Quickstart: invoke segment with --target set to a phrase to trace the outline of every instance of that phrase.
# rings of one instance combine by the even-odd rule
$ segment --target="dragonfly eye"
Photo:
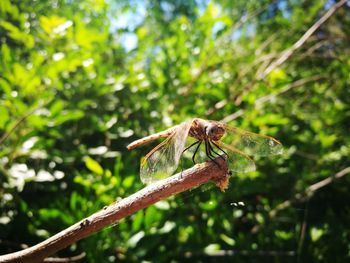
[[[206,135],[209,136],[212,134],[212,128],[208,126],[205,126],[204,130]]]
[[[205,129],[206,135],[210,137],[216,134],[218,130],[217,127],[213,126],[215,127],[211,126],[209,126],[205,127]]]
[[[224,133],[224,129],[218,126],[214,125],[210,125],[205,127],[205,132],[208,137],[214,140],[218,140],[222,137]]]

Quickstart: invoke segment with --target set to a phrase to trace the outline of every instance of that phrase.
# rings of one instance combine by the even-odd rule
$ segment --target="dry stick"
[[[258,70],[257,77],[251,82],[249,86],[251,86],[259,80],[263,79],[265,76],[277,67],[284,63],[293,53],[296,49],[300,48],[323,23],[339,8],[344,4],[345,4],[346,0],[342,0],[336,4],[331,7],[313,26],[309,28],[303,36],[291,47],[283,52],[281,56],[276,60],[269,65],[262,73],[258,72],[263,70],[261,69]],[[206,114],[207,116],[213,113],[217,110],[224,107],[228,102],[227,98],[217,103],[214,108],[209,109]],[[232,115],[233,119],[234,119],[242,115],[243,112],[239,111]],[[237,83],[237,81],[234,82]]]
[[[258,78],[259,80],[263,79],[263,78],[277,67],[284,63],[294,52],[296,50],[301,47],[314,32],[327,20],[332,16],[334,12],[347,2],[347,0],[342,0],[332,6],[317,22],[306,31],[302,37],[289,48],[283,52],[281,56],[276,60],[269,65],[265,70]]]
[[[216,251],[205,252],[195,253],[191,252],[187,252],[185,255],[186,258],[198,257],[202,256],[209,257],[207,256],[216,257],[231,257],[236,255],[251,256],[295,256],[295,251],[288,251],[268,250],[214,250]]]
[[[0,139],[0,145],[4,142],[19,125],[32,114],[39,108],[35,108],[33,109],[18,119],[13,126],[8,132],[4,133],[2,137]]]
[[[185,171],[164,180],[159,181],[144,188],[134,194],[110,205],[88,217],[62,231],[48,239],[36,245],[18,252],[13,253],[6,255],[0,256],[0,262],[19,262],[23,263],[30,262],[41,262],[47,257],[68,246],[77,241],[94,233],[105,227],[110,225],[138,211],[172,195],[197,187],[202,184],[213,181],[224,191],[228,183],[228,170],[226,160],[220,157],[214,160],[216,163],[209,161],[195,166]]]
[[[45,258],[44,262],[57,263],[68,262],[77,261],[85,257],[87,253],[83,252],[82,253],[76,256],[61,258],[54,257],[46,258]]]
[[[2,137],[0,139],[0,147],[6,139],[15,131],[17,127],[31,115],[37,110],[49,103],[51,100],[50,98],[49,100],[45,102],[39,103],[39,105],[35,107],[25,114],[18,119],[10,129],[9,131],[4,133]]]
[[[301,225],[300,234],[297,249],[298,263],[302,261],[300,261],[301,258],[303,246],[305,238],[308,225],[307,221],[308,217],[308,212],[309,200],[308,198],[306,205],[304,213],[303,221]]]
[[[300,201],[304,201],[302,200],[308,199],[318,190],[328,185],[350,173],[350,167],[347,167],[340,171],[334,175],[328,177],[308,187],[305,191],[301,193],[297,193],[293,198],[285,201],[276,206],[276,207],[269,212],[269,218],[271,219],[275,217],[279,211],[283,210],[289,207],[294,203]],[[251,231],[252,233],[256,233],[260,230],[261,226],[262,225],[256,225]]]
[[[267,63],[269,63],[268,59],[269,60],[272,60],[273,57],[276,57],[276,54],[271,53],[260,57],[253,62],[249,67],[244,68],[239,72],[237,77],[232,85],[230,85],[229,89],[238,85],[238,84],[252,69],[253,68],[257,65],[262,62],[268,61]],[[229,101],[230,100],[226,98],[216,103],[213,107],[209,108],[205,114],[207,116],[208,116],[225,107],[226,105]],[[244,87],[243,89],[244,91],[249,84],[249,86],[252,84],[250,83]]]
[[[254,107],[259,107],[265,103],[272,100],[277,96],[286,92],[294,88],[302,86],[310,82],[313,82],[318,81],[325,78],[324,76],[320,75],[315,75],[313,76],[308,78],[300,79],[286,86],[280,90],[275,93],[270,94],[265,96],[263,96],[257,99],[254,104]],[[241,109],[232,114],[228,115],[223,119],[221,121],[226,123],[235,119],[243,115],[245,110]]]
[[[335,11],[343,5],[346,1],[343,3],[339,2],[339,3],[334,5],[312,26],[306,31],[302,37],[289,48],[284,51],[280,57],[270,64],[266,61],[267,63],[262,65],[258,70],[256,75],[257,77],[252,80],[244,89],[246,94],[258,81],[263,79],[267,75],[277,67],[284,63],[294,52],[296,50],[302,46],[312,35]],[[240,105],[242,101],[242,96],[235,100],[235,105]],[[269,65],[266,69],[264,70],[262,69]],[[262,71],[264,72],[259,72]]]
[[[276,0],[275,0],[271,2],[264,5],[264,6],[249,13],[245,16],[241,17],[241,19],[235,24],[218,39],[216,44],[216,48],[210,50],[200,67],[198,73],[193,76],[190,82],[186,85],[184,89],[186,92],[190,90],[194,85],[199,78],[206,70],[210,69],[210,66],[208,66],[208,62],[209,60],[212,56],[217,54],[217,50],[221,48],[223,49],[225,48],[224,43],[225,45],[225,37],[229,38],[229,40],[232,36],[232,33],[237,29],[241,27],[248,21],[254,17],[258,15],[266,9],[272,4],[276,3],[278,1]],[[181,95],[187,95],[189,94],[185,93]]]

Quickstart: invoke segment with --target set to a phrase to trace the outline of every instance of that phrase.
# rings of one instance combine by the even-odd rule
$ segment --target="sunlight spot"
[[[108,150],[109,149],[105,146],[101,146],[94,148],[90,148],[88,149],[88,153],[94,155],[101,155],[105,154]]]
[[[85,60],[82,62],[82,65],[85,67],[87,67],[94,63],[94,60],[91,58],[89,58]]]
[[[74,24],[73,23],[73,22],[69,20],[68,21],[62,24],[61,24],[54,29],[53,32],[57,34],[65,33],[63,32]]]
[[[196,55],[198,55],[200,52],[200,48],[199,47],[195,47],[193,50],[193,54]]]
[[[52,57],[54,61],[58,61],[64,58],[65,56],[65,54],[61,52],[60,52],[53,54],[53,56]]]
[[[56,170],[58,171],[54,171],[53,176],[54,174],[55,179],[59,179],[58,180],[63,178],[65,176],[64,172],[60,171]]]
[[[23,143],[22,147],[24,151],[26,151],[32,148],[37,141],[38,141],[38,137],[32,137],[30,138]]]

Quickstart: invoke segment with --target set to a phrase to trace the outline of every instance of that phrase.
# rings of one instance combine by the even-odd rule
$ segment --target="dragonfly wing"
[[[141,161],[140,176],[142,182],[148,184],[153,182],[167,177],[173,174],[177,168],[179,163],[180,158],[185,147],[186,140],[192,123],[192,121],[188,121],[181,124],[161,143],[148,153]]]
[[[224,150],[227,155],[229,169],[235,172],[248,172],[255,171],[256,167],[254,162],[249,156],[242,152],[236,149],[230,145],[228,145],[222,142],[218,141],[219,142],[215,142],[218,146]]]
[[[253,133],[236,128],[225,125],[225,135],[222,140],[228,144],[232,147],[249,155],[254,156],[265,156],[272,155],[281,154],[283,150],[282,144],[277,140],[272,137]]]

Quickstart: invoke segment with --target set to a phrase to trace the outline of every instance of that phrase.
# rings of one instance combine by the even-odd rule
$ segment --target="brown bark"
[[[228,180],[228,171],[226,161],[220,157],[215,160],[217,164],[212,161],[196,165],[192,168],[164,180],[159,181],[144,188],[128,197],[123,199],[108,206],[53,236],[46,240],[38,244],[23,250],[6,255],[0,256],[0,262],[41,262],[47,257],[79,240],[92,234],[107,226],[111,225],[117,221],[172,195],[194,188],[210,181],[214,181],[222,191],[226,188]]]

